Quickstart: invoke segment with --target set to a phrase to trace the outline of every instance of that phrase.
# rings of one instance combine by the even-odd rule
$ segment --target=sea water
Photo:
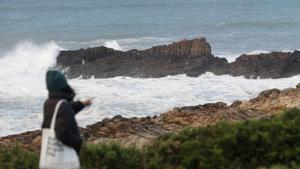
[[[242,53],[264,53],[270,51],[294,50],[300,48],[300,3],[296,0],[283,1],[279,0],[149,0],[100,0],[96,1],[72,0],[59,1],[55,0],[0,0],[0,135],[7,135],[40,128],[42,117],[42,107],[47,95],[45,83],[45,71],[54,64],[59,51],[104,45],[119,50],[126,50],[134,48],[142,49],[171,42],[185,38],[206,37],[212,48],[214,54],[232,61]],[[229,104],[236,99],[244,100],[254,97],[262,90],[273,88],[281,89],[294,86],[300,82],[300,76],[281,79],[248,79],[226,75],[216,76],[209,72],[198,77],[188,77],[184,75],[169,76],[162,78],[150,78],[144,79],[124,77],[119,77],[104,79],[74,79],[69,81],[78,94],[76,99],[95,97],[93,106],[84,110],[77,118],[81,126],[94,123],[108,117],[112,117],[119,114],[126,117],[158,115],[175,107],[194,105],[212,102],[222,101]]]

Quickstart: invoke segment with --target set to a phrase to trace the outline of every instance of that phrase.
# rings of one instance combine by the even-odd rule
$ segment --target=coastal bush
[[[132,147],[126,148],[116,144],[96,144],[85,145],[82,149],[80,157],[81,163],[83,169],[194,169],[198,168],[203,169],[300,169],[300,111],[297,109],[293,109],[276,116],[262,119],[251,120],[243,122],[221,122],[216,125],[199,128],[188,128],[178,133],[170,133],[162,136],[155,140],[153,144],[147,146],[142,149],[137,149]],[[19,148],[15,148],[11,150],[0,149],[0,169],[18,169],[37,168],[38,164],[38,156],[29,152],[24,151]]]
[[[143,156],[141,152],[135,148],[124,148],[117,144],[111,143],[113,144],[108,144],[92,145],[92,144],[84,146],[81,152],[80,161],[81,159],[82,167],[84,169],[140,169],[142,168]]]
[[[263,166],[269,168],[273,165],[280,164],[284,164],[289,165],[286,167],[292,167],[292,164],[300,164],[300,112],[297,108],[284,112],[282,116],[265,119],[252,120],[241,123],[233,123],[223,122],[216,125],[200,128],[192,128],[186,129],[177,134],[171,133],[158,138],[154,143],[146,148],[146,158],[147,164],[146,168],[152,169],[157,168],[170,168],[191,169],[195,168],[214,169],[235,169],[239,168],[246,169],[251,169]]]
[[[5,149],[0,147],[0,169],[38,169],[38,156],[32,152],[26,151],[22,149],[18,146],[17,146],[10,149]]]

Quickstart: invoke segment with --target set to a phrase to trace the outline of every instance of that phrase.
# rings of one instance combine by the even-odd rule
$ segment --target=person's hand
[[[80,102],[85,106],[90,106],[92,104],[92,100],[95,98],[89,98],[91,99],[87,99]]]

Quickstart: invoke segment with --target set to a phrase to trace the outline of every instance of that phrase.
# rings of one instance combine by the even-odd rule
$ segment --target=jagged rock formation
[[[187,40],[173,43],[169,45],[159,46],[144,50],[132,50],[125,52],[118,51],[104,47],[91,48],[72,51],[61,51],[61,52],[57,59],[57,64],[64,68],[68,67],[67,74],[70,79],[81,75],[85,78],[91,77],[92,75],[96,78],[102,78],[118,76],[145,77],[160,77],[169,75],[186,74],[189,76],[197,76],[209,70],[222,74],[224,69],[227,65],[226,59],[214,57],[211,53],[211,48],[204,38],[199,38],[201,39]]]
[[[67,69],[66,73],[69,78],[75,78],[81,76],[84,78],[89,78],[93,76],[96,78],[105,78],[119,76],[142,77],[142,78],[151,77],[163,77],[169,75],[185,74],[189,76],[198,76],[206,72],[211,72],[218,75],[227,74],[235,76],[244,76],[247,78],[276,78],[289,77],[300,73],[300,51],[290,52],[273,52],[268,54],[248,55],[241,55],[235,62],[230,63],[224,58],[215,57],[211,52],[211,47],[203,37],[197,39],[180,41],[167,45],[153,47],[145,50],[130,50],[125,52],[119,51],[104,47],[100,47],[76,50],[72,51],[61,51],[57,59],[57,66]]]
[[[262,78],[276,78],[289,77],[300,73],[300,51],[296,51],[292,53],[288,52],[287,53],[281,52],[273,52],[268,54],[248,55],[242,55],[236,59],[236,61],[230,64],[230,74],[234,76],[238,76],[242,75],[248,78],[252,77],[255,78],[259,77]]]
[[[221,102],[215,103],[210,103],[202,105],[177,108],[161,114],[160,116],[139,118],[125,118],[121,116],[116,116],[111,119],[105,119],[100,122],[93,124],[81,129],[81,132],[86,143],[95,143],[118,142],[123,145],[140,147],[151,142],[158,136],[168,132],[175,132],[187,127],[200,127],[209,125],[213,125],[220,121],[241,121],[256,118],[268,117],[278,113],[284,109],[295,108],[300,108],[300,84],[298,84],[296,88],[290,88],[283,90],[273,89],[261,92],[259,96],[248,101],[236,101],[230,105]],[[23,148],[36,152],[38,152],[40,148],[41,134],[40,130],[38,130],[20,134],[8,136],[0,138],[0,145],[7,147],[10,147],[16,143],[20,143]]]

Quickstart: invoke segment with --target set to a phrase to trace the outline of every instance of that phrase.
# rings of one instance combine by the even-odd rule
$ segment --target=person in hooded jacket
[[[46,82],[47,88],[49,92],[49,98],[45,101],[44,106],[44,116],[42,126],[42,128],[50,128],[50,126],[55,107],[58,102],[63,99],[67,101],[62,103],[58,111],[56,120],[55,129],[55,133],[57,138],[64,144],[70,147],[74,148],[78,155],[80,151],[81,147],[83,141],[80,135],[79,129],[75,117],[75,115],[85,107],[92,104],[92,100],[88,99],[84,101],[73,101],[75,94],[74,90],[70,86],[67,81],[64,75],[58,71],[54,70],[49,70],[46,74]]]

